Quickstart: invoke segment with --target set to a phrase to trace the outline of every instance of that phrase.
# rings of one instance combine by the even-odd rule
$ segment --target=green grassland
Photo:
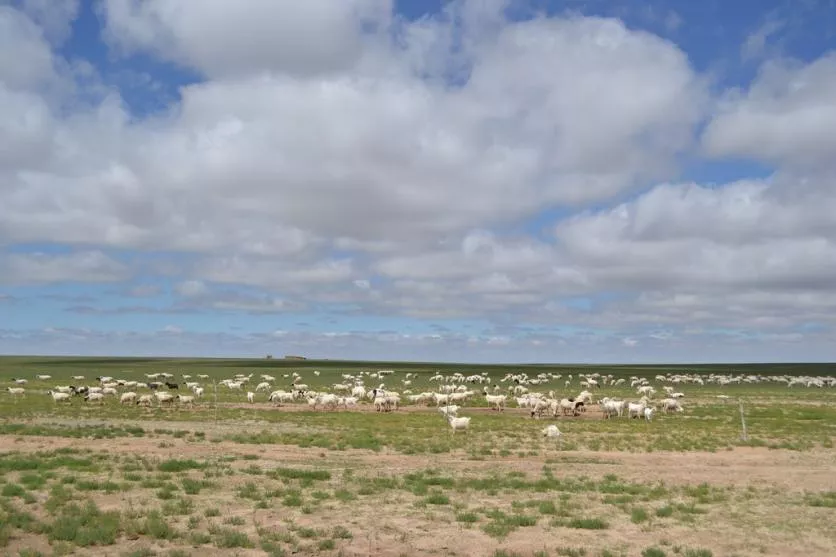
[[[314,361],[121,358],[38,358],[0,357],[0,382],[9,386],[13,377],[28,378],[27,395],[21,399],[0,393],[0,432],[66,434],[130,435],[154,420],[190,423],[230,423],[244,420],[251,426],[245,431],[222,436],[241,443],[278,443],[334,449],[361,448],[376,450],[387,448],[411,454],[465,450],[475,455],[506,450],[521,439],[535,437],[539,431],[512,402],[504,413],[481,413],[473,421],[469,435],[438,436],[447,432],[444,422],[435,412],[393,412],[381,416],[351,411],[306,411],[304,402],[287,405],[303,412],[282,412],[266,402],[267,393],[259,392],[256,405],[246,405],[245,391],[231,391],[216,381],[239,374],[254,374],[248,388],[253,390],[262,373],[277,377],[273,388],[289,388],[293,371],[313,390],[328,390],[333,383],[344,382],[342,375],[390,369],[396,373],[383,378],[364,378],[368,387],[383,382],[388,388],[403,392],[402,380],[407,372],[413,374],[409,388],[414,392],[438,389],[428,378],[437,373],[489,374],[491,385],[500,383],[505,374],[524,372],[531,377],[546,371],[564,376],[531,389],[556,392],[557,396],[571,396],[581,391],[576,378],[568,388],[564,383],[569,374],[596,372],[617,377],[646,377],[662,392],[653,379],[657,374],[676,373],[755,375],[826,375],[834,369],[830,364],[810,364],[727,366],[481,366],[477,365]],[[820,446],[831,447],[836,430],[836,388],[787,387],[784,383],[763,382],[726,385],[678,384],[677,389],[685,392],[685,413],[667,416],[660,413],[651,424],[623,419],[561,419],[566,450],[578,449],[640,451],[669,450],[720,450],[739,445],[808,449]],[[186,374],[206,387],[206,394],[195,408],[154,408],[146,410],[109,398],[103,406],[86,404],[78,396],[69,404],[55,404],[45,391],[56,385],[96,384],[95,377],[107,375],[119,379],[147,381],[146,374],[170,372],[180,384]],[[636,400],[638,396],[628,384],[594,389],[595,396],[609,396]],[[742,440],[738,399],[743,402],[749,436]],[[487,407],[483,397],[476,396],[466,407]],[[108,420],[111,427],[104,428],[88,422]],[[39,373],[52,376],[47,382],[34,379]],[[74,375],[85,375],[84,382],[71,380]],[[209,375],[209,379],[196,379],[199,374]],[[479,392],[480,385],[468,385]]]
[[[438,388],[429,378],[437,373],[488,374],[491,387],[509,373],[555,373],[564,376],[529,388],[568,397],[580,392],[577,373],[647,378],[663,397],[659,374],[782,376],[836,376],[836,364],[687,365],[683,366],[477,365],[430,363],[217,359],[3,357],[0,364],[0,554],[7,555],[359,555],[685,555],[782,555],[796,541],[811,539],[808,555],[828,555],[836,551],[836,536],[828,526],[836,519],[836,488],[785,490],[766,484],[735,485],[718,477],[659,479],[678,471],[651,459],[658,455],[715,459],[745,451],[794,455],[808,463],[786,468],[786,477],[809,474],[811,463],[822,463],[831,478],[836,470],[836,388],[792,387],[773,381],[720,385],[679,384],[684,413],[657,414],[653,421],[603,418],[594,405],[581,417],[533,419],[511,401],[504,412],[491,412],[480,394],[458,412],[473,419],[467,433],[454,434],[433,407],[409,405],[387,414],[370,411],[368,400],[354,410],[312,411],[302,402],[273,407],[261,391],[252,405],[244,397],[268,373],[276,378],[273,389],[288,389],[294,372],[313,390],[327,390],[344,375],[394,369],[392,376],[364,379],[364,384],[417,393]],[[193,408],[123,405],[111,396],[100,406],[76,397],[68,404],[56,404],[46,392],[57,385],[95,385],[97,375],[139,381],[163,371],[182,384],[184,374],[205,386],[206,394]],[[639,398],[628,384],[592,389],[595,397]],[[252,382],[240,393],[216,382],[252,372]],[[558,442],[544,439],[539,430],[548,423],[557,423],[563,435]],[[27,378],[25,397],[15,397],[5,391],[14,378]],[[743,407],[748,435],[743,439],[739,406]],[[647,468],[625,458],[650,458]]]

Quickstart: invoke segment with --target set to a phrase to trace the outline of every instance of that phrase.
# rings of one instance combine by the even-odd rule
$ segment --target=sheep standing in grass
[[[463,431],[468,429],[471,417],[455,417],[451,415],[446,416],[449,425],[450,425],[453,434],[460,430]]]
[[[499,411],[503,411],[504,407],[507,397],[506,395],[489,395],[486,388],[483,392],[485,399],[488,404],[492,406],[492,409],[495,409]]]
[[[123,404],[135,401],[137,397],[137,393],[135,392],[124,392],[120,397],[120,404]]]
[[[55,391],[49,390],[47,394],[51,395],[55,403],[62,402],[71,402],[69,393],[62,393]]]
[[[25,394],[25,389],[20,387],[7,387],[8,392],[12,395],[15,396],[24,396]]]
[[[666,398],[661,401],[662,411],[667,414],[672,411],[677,412],[682,412],[684,411],[680,404],[678,400],[673,398]]]
[[[255,393],[251,391],[248,391],[247,394],[247,401],[250,403],[254,403],[254,399]]]
[[[456,416],[459,406],[455,405],[446,405],[448,406],[439,407],[438,409],[441,414],[445,416]]]
[[[644,411],[646,407],[644,403],[634,403],[630,402],[632,403],[628,403],[628,416],[631,418],[637,418],[641,416]]]
[[[555,438],[560,437],[561,433],[557,426],[553,424],[551,424],[542,429],[541,433],[544,437],[551,438]]]
[[[654,415],[655,409],[652,407],[646,407],[643,412],[645,420],[649,422],[652,421],[653,413]]]
[[[106,396],[102,393],[89,393],[85,398],[86,403],[87,402],[96,402],[100,403],[100,404],[104,402],[104,396]]]

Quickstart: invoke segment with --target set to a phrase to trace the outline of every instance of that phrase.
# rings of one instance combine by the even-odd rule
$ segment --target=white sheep
[[[180,395],[178,394],[176,398],[178,403],[183,404],[187,404],[191,405],[194,403],[195,397],[192,395]]]
[[[652,419],[655,409],[652,407],[648,407],[644,408],[644,417],[646,421],[650,422]]]
[[[161,392],[159,391],[154,393],[154,395],[158,400],[160,407],[164,403],[171,404],[174,400],[174,396],[167,392]]]
[[[104,401],[104,397],[105,395],[101,393],[90,393],[84,398],[88,402],[96,402],[103,403]]]
[[[448,406],[439,407],[438,409],[441,414],[445,416],[456,416],[459,406],[455,405],[446,405]]]
[[[632,402],[628,404],[628,417],[635,418],[640,417],[646,407],[644,403],[632,403]]]
[[[15,396],[24,396],[25,394],[25,389],[20,387],[7,387],[8,392],[12,395]]]
[[[447,420],[452,429],[452,433],[455,434],[455,432],[461,430],[463,431],[468,429],[471,417],[455,417],[451,415],[447,415]]]
[[[487,391],[484,391],[485,401],[494,408],[499,411],[503,411],[505,402],[508,396],[504,395],[493,395],[487,394]]]
[[[551,438],[555,438],[560,437],[561,433],[557,426],[553,424],[551,424],[542,429],[541,433],[545,437]]]
[[[46,393],[50,394],[55,402],[71,402],[70,395],[67,393],[62,393],[55,391],[50,390]]]
[[[123,404],[135,401],[137,397],[137,393],[135,392],[124,392],[120,397],[120,404]]]
[[[249,391],[247,393],[247,399],[249,403],[253,403],[254,401],[255,392]]]
[[[667,414],[669,412],[674,411],[679,412],[683,412],[684,410],[679,403],[678,399],[670,398],[666,398],[661,401],[661,405],[663,412]]]
[[[358,398],[353,396],[348,396],[344,397],[340,397],[338,400],[338,405],[344,406],[347,410],[349,406],[356,407],[358,402]]]

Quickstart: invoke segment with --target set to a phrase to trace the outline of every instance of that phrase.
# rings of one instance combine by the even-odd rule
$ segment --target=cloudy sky
[[[308,357],[516,362],[818,361],[836,358],[836,0],[647,1],[617,0],[236,0],[0,0],[0,354],[304,355]]]

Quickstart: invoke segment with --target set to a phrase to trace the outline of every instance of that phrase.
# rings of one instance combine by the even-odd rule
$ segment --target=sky
[[[836,348],[836,0],[645,1],[619,0],[0,0],[0,354],[282,357],[479,362],[624,363],[834,361]]]

